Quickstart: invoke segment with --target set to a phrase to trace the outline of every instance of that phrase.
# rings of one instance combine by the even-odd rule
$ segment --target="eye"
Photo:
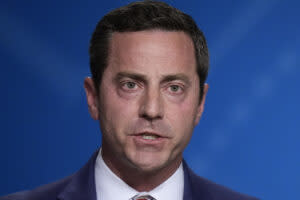
[[[174,85],[170,85],[168,88],[168,91],[174,94],[181,94],[183,91],[183,87],[182,87],[179,85],[172,84]]]
[[[180,88],[178,85],[177,85],[172,85],[171,84],[170,89],[172,92],[176,92],[181,89]]]
[[[135,91],[138,89],[138,84],[136,82],[132,81],[123,81],[125,82],[121,82],[121,86],[122,90],[130,92]]]
[[[132,82],[126,82],[125,85],[128,89],[134,89],[136,87],[136,83]]]

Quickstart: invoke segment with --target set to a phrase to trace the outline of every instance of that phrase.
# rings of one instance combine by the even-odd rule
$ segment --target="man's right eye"
[[[128,82],[127,81],[126,86],[131,89],[135,88],[136,84],[133,82]]]
[[[131,81],[126,81],[128,82],[122,83],[122,88],[125,90],[132,90],[136,89],[137,85],[136,83]]]

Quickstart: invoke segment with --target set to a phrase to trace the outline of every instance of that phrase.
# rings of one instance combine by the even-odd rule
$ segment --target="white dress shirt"
[[[145,194],[145,192],[139,192],[134,189],[128,185],[121,179],[111,171],[104,161],[101,154],[101,150],[100,150],[97,157],[95,165],[95,181],[97,200],[111,200],[115,199],[122,200],[129,200],[133,197],[138,194]],[[183,200],[184,180],[184,176],[182,163],[179,168],[175,171],[176,172],[161,184],[152,190],[146,193],[153,197],[157,200]]]

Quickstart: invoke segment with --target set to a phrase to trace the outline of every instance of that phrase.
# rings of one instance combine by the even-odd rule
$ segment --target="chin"
[[[156,157],[147,157],[146,155],[140,159],[133,159],[132,162],[136,169],[142,172],[146,172],[149,173],[157,171],[167,166],[168,166],[168,164],[167,159],[160,159]],[[170,163],[169,164],[170,166]]]
[[[153,173],[160,170],[162,168],[163,168],[164,165],[156,165],[152,163],[150,164],[146,163],[148,164],[142,163],[143,164],[139,163],[136,166],[136,167],[138,170],[139,171],[145,173]]]

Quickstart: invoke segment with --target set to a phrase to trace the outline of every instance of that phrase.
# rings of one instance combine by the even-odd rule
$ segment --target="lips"
[[[144,139],[149,140],[154,140],[158,138],[160,136],[149,134],[143,134],[140,136]]]
[[[166,137],[162,136],[163,135],[155,132],[144,131],[146,132],[142,132],[135,134],[131,135],[134,137],[135,141],[141,144],[158,144],[162,142],[167,139]]]
[[[139,136],[143,138],[144,139],[153,140],[159,138],[165,138],[165,137],[158,133],[154,132],[144,131],[145,132],[136,133],[138,134],[133,134],[133,136]]]

